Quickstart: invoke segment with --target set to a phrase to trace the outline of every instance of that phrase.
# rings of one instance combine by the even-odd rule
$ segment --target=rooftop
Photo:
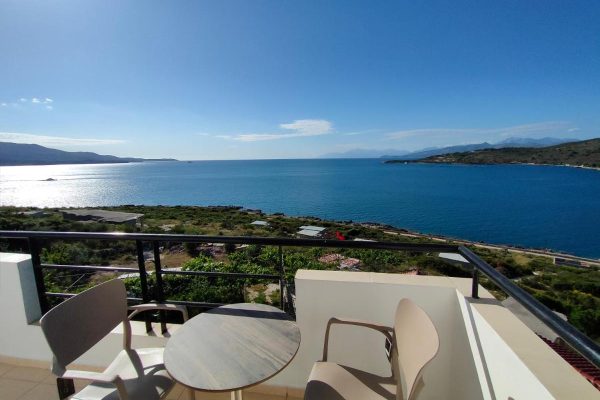
[[[310,226],[300,226],[300,228],[298,229],[305,230],[310,230],[314,231],[321,232],[327,229],[324,227],[314,226],[308,225]]]
[[[260,226],[269,226],[269,223],[267,221],[257,220],[250,223],[251,225]]]
[[[296,233],[299,234],[297,235],[312,237],[318,237],[321,235],[321,231],[306,229],[302,229]]]
[[[136,221],[144,216],[143,214],[120,212],[95,209],[65,209],[61,210],[64,216],[77,219],[92,220],[103,222],[116,223],[122,223]]]

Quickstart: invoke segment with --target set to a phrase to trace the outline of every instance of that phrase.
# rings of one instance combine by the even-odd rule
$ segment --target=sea
[[[508,165],[459,165],[403,163],[386,165],[379,159],[312,159],[308,160],[186,161],[82,165],[22,166],[0,167],[0,205],[47,207],[80,207],[131,204],[158,205],[235,205],[271,213],[281,212],[291,216],[311,216],[342,221],[375,222],[419,232],[490,243],[561,251],[585,257],[600,258],[600,171],[556,166]]]

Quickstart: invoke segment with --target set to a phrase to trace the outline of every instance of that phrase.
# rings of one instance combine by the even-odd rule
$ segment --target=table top
[[[181,384],[199,391],[233,391],[260,383],[277,374],[294,358],[300,343],[300,332],[298,326],[280,309],[262,304],[242,303],[218,307],[198,315],[185,323],[168,341],[164,353],[164,363],[171,376]]]

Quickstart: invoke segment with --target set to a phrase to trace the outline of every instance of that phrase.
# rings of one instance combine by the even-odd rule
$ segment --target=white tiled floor
[[[0,400],[59,400],[55,381],[55,378],[48,369],[17,366],[9,364],[0,363]],[[300,400],[300,397],[293,397],[292,394],[296,395],[299,393],[286,393],[282,388],[281,393],[267,395],[254,390],[244,391],[244,400]],[[167,396],[167,400],[188,400],[188,394],[186,390],[178,384]],[[211,394],[203,393],[196,393],[196,400],[230,400],[230,393]],[[75,390],[79,390],[89,382],[81,381],[75,381]]]

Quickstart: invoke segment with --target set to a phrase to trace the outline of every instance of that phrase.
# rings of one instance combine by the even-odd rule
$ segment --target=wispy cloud
[[[297,136],[310,136],[326,134],[331,132],[333,127],[332,123],[326,120],[315,120],[308,119],[304,120],[297,120],[291,123],[284,124],[280,124],[280,128],[288,130],[295,131]]]
[[[31,103],[38,104],[50,104],[54,102],[54,100],[50,98],[40,98],[34,97],[31,99]],[[21,98],[20,101],[23,101],[23,98]],[[27,99],[24,100],[27,101]]]
[[[352,132],[342,133],[342,135],[348,136],[352,136],[365,134],[372,133],[377,133],[383,131],[380,129],[371,129],[367,130],[357,131]]]
[[[124,143],[127,141],[116,139],[105,139],[83,138],[74,138],[51,136],[39,135],[23,133],[0,132],[0,141],[3,142],[24,143],[31,144],[37,144],[45,146],[86,146],[107,145],[111,145]]]
[[[215,137],[226,139],[248,142],[275,140],[299,137],[305,137],[322,135],[331,133],[333,130],[333,124],[327,120],[307,119],[302,120],[296,120],[290,123],[279,124],[279,128],[285,131],[278,133],[253,133],[233,135],[219,135]]]
[[[35,106],[45,105],[44,109],[52,110],[53,108],[52,103],[55,101],[51,98],[46,97],[42,98],[34,97],[30,99],[24,97],[20,97],[17,101],[9,102],[1,102],[0,107],[7,107],[11,106],[14,107],[19,108],[28,104],[32,104]]]
[[[559,133],[566,134],[577,131],[571,123],[563,121],[550,121],[548,122],[534,123],[501,128],[465,129],[442,128],[422,129],[405,130],[388,133],[386,136],[391,139],[403,139],[413,137],[444,138],[452,137],[457,138],[464,136],[479,135],[487,137],[493,137],[530,136],[551,135]]]

